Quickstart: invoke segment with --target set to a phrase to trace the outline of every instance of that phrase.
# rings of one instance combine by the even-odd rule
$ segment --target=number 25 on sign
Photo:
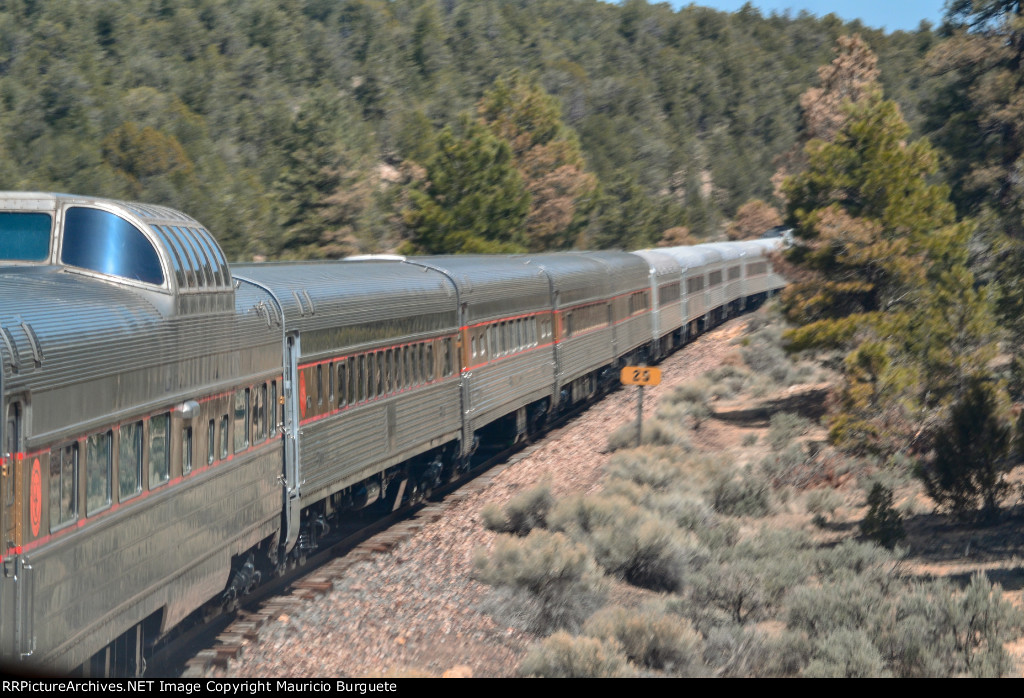
[[[651,386],[659,385],[661,381],[661,373],[660,369],[654,367],[640,366],[627,366],[622,369],[620,375],[621,384],[628,385]]]

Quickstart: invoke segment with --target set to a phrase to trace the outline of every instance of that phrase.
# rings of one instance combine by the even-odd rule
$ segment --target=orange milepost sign
[[[620,379],[622,384],[627,385],[651,386],[660,384],[661,380],[661,373],[660,369],[654,367],[640,366],[628,366],[621,369]]]

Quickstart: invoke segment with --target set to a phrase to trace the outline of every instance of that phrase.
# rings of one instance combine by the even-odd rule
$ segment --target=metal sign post
[[[642,445],[642,423],[644,387],[648,385],[659,385],[661,381],[661,373],[659,368],[643,366],[628,366],[621,369],[620,380],[623,385],[638,385],[637,422],[637,447]]]

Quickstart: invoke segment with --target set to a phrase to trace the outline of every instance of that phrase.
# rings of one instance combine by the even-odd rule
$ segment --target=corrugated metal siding
[[[614,361],[615,355],[612,350],[612,328],[603,328],[581,335],[562,340],[557,346],[559,384],[562,385],[574,379],[598,369]]]
[[[533,350],[495,360],[488,364],[474,369],[466,378],[469,384],[470,396],[468,414],[473,431],[492,421],[545,396],[553,396],[555,380],[552,347],[538,347]]]
[[[189,398],[280,368],[280,329],[271,327],[252,308],[267,296],[249,290],[236,294],[235,312],[200,316],[164,317],[141,291],[48,267],[9,269],[0,274],[0,297],[18,298],[19,302],[0,305],[0,325],[8,330],[18,350],[20,369],[16,374],[5,362],[5,389],[9,395],[27,390],[32,392],[33,416],[28,442],[30,448],[44,438],[55,438],[110,423],[113,418]],[[21,324],[29,324],[44,358],[40,366],[34,363],[29,336]]]
[[[162,487],[130,501],[84,529],[65,533],[43,549],[25,556],[32,565],[36,615],[32,623],[43,663],[54,662],[69,668],[87,659],[82,648],[95,648],[113,640],[124,628],[105,623],[97,608],[109,611],[107,620],[122,608],[126,614],[133,606],[144,604],[142,618],[165,604],[172,616],[164,620],[171,623],[225,587],[230,555],[244,551],[272,532],[279,522],[281,495],[276,479],[280,472],[280,455],[272,448],[267,456],[246,458]],[[220,555],[222,559],[203,576],[192,573],[209,558]]]
[[[461,427],[461,406],[458,377],[454,377],[438,384],[416,388],[411,391],[347,409],[333,416],[303,426],[303,497],[311,502],[353,484],[393,464],[457,437]]]

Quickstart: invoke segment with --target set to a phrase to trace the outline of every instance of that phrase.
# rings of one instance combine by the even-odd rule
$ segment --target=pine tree
[[[795,326],[788,334],[792,349],[826,348],[844,351],[844,382],[830,431],[834,440],[850,449],[886,451],[896,445],[925,448],[945,408],[965,389],[969,378],[985,371],[992,354],[993,324],[988,294],[976,288],[967,264],[968,224],[957,224],[947,188],[930,182],[937,170],[937,154],[926,141],[908,142],[909,129],[895,103],[883,99],[879,89],[847,108],[848,116],[831,141],[813,140],[807,145],[807,169],[785,182],[790,221],[795,227],[796,244],[787,257],[793,265],[794,283],[784,292],[784,309]]]
[[[979,273],[991,284],[1002,324],[1016,336],[1012,346],[1019,347],[1024,336],[1024,213],[1024,183],[1020,175],[1024,165],[1024,4],[1019,0],[953,0],[947,10],[947,30],[951,35],[930,51],[926,66],[940,79],[928,106],[933,139],[949,155],[946,166],[954,200],[962,213],[979,217],[976,263]]]
[[[586,169],[582,153],[576,136],[562,121],[560,104],[535,82],[513,72],[508,78],[498,80],[478,103],[478,114],[495,134],[510,144],[515,164],[531,197],[530,209],[525,222],[527,245],[531,251],[566,249],[574,245],[596,201],[597,181]]]
[[[936,436],[935,453],[932,463],[918,472],[930,497],[940,505],[947,507],[961,519],[977,515],[984,521],[992,523],[998,516],[1000,500],[1010,488],[1003,478],[1013,464],[1007,458],[1011,444],[1011,428],[1007,420],[1005,395],[998,387],[986,382],[975,381],[951,411],[950,418]]]
[[[356,138],[345,128],[354,126],[350,111],[336,93],[315,92],[297,111],[286,137],[287,158],[283,169],[274,185],[273,193],[278,222],[283,232],[281,239],[268,241],[271,253],[283,257],[301,258],[342,256],[357,250],[356,235],[359,220],[367,208],[373,207],[374,187],[366,158],[348,143]]]
[[[526,251],[527,243],[523,225],[529,210],[530,196],[514,163],[508,143],[494,135],[488,127],[466,115],[460,123],[461,135],[456,135],[450,126],[438,133],[434,155],[425,163],[425,178],[409,194],[410,202],[403,212],[404,221],[413,234],[401,250],[406,253],[449,254],[472,253],[509,253]]]

